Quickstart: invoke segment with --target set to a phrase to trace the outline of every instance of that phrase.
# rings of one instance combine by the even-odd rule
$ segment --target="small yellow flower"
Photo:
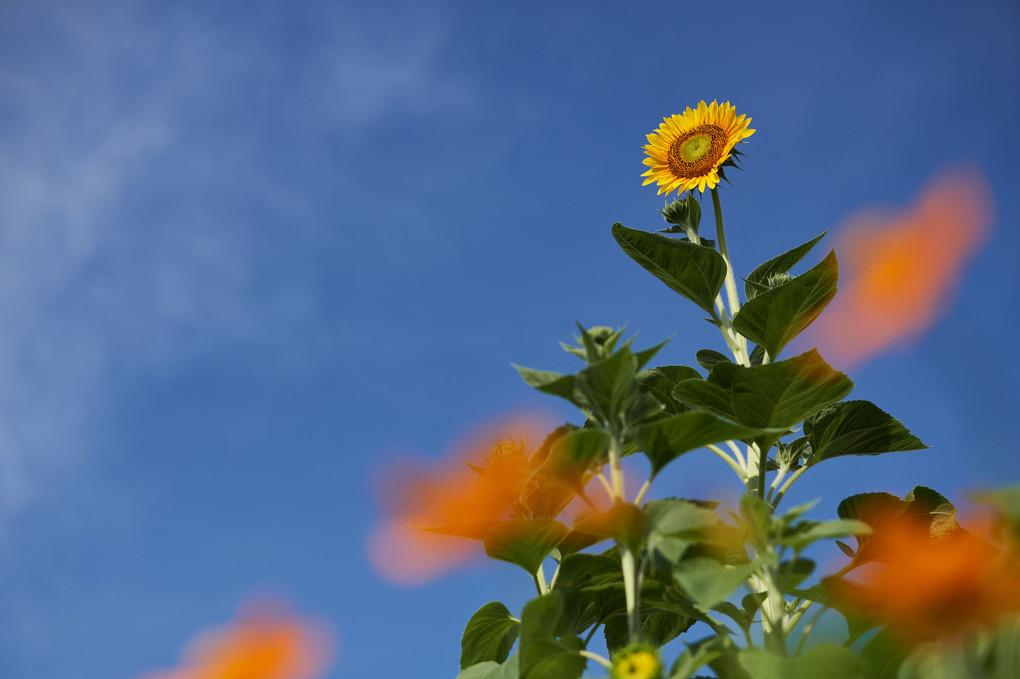
[[[719,184],[719,168],[731,155],[736,144],[751,136],[756,130],[747,128],[751,120],[744,115],[736,116],[735,108],[728,102],[720,105],[715,101],[708,105],[702,100],[695,111],[688,107],[684,113],[665,118],[657,130],[647,136],[649,144],[644,147],[647,156],[642,162],[651,168],[640,176],[646,177],[643,186],[655,182],[659,185],[659,194],[677,190],[679,194],[696,188],[702,192]]]
[[[660,679],[662,672],[662,668],[657,655],[653,650],[645,646],[636,645],[626,648],[619,652],[614,660],[610,679]]]

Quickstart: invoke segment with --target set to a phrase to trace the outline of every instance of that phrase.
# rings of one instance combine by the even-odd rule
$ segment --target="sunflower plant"
[[[814,321],[837,293],[838,265],[834,251],[799,273],[792,273],[820,241],[823,234],[763,262],[738,278],[729,255],[718,188],[727,170],[739,168],[737,146],[756,132],[731,104],[701,103],[667,119],[647,137],[644,182],[679,196],[660,211],[668,226],[655,233],[614,224],[611,233],[625,254],[708,317],[722,337],[719,347],[699,350],[688,365],[652,365],[662,344],[638,350],[619,328],[578,326],[575,343],[562,346],[581,363],[573,374],[517,367],[526,384],[577,407],[578,419],[552,430],[542,441],[495,440],[489,453],[470,465],[476,480],[467,495],[486,498],[485,510],[447,512],[456,522],[419,528],[482,542],[487,556],[521,566],[535,585],[535,596],[516,611],[500,601],[485,603],[469,618],[462,636],[459,679],[576,679],[584,675],[631,679],[680,679],[712,675],[726,679],[1020,676],[1020,487],[980,495],[996,519],[983,531],[962,529],[952,503],[935,491],[919,485],[904,498],[877,491],[844,498],[835,517],[812,518],[813,503],[789,507],[782,502],[796,482],[807,484],[808,470],[831,459],[924,450],[927,446],[901,422],[872,402],[849,398],[855,384],[814,350],[787,356],[786,347]],[[712,498],[680,498],[657,486],[658,499],[647,498],[659,474],[686,454],[715,454],[733,472],[740,501],[728,509]],[[843,552],[846,564],[835,573],[821,574],[810,555],[826,548]],[[625,478],[624,457],[643,454],[651,465],[647,478]],[[701,235],[704,194],[710,194],[715,233]],[[816,624],[825,615],[843,617],[842,633]]]

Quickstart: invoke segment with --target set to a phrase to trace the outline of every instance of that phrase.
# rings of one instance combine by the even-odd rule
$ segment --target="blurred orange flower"
[[[901,341],[915,339],[929,329],[940,317],[959,282],[965,265],[983,244],[990,229],[991,207],[990,190],[984,177],[977,170],[955,169],[938,177],[926,186],[913,208],[901,215],[870,211],[853,216],[842,229],[836,247],[841,269],[841,289],[834,301],[818,320],[814,336],[823,354],[839,367],[850,367],[873,357]]]
[[[201,634],[188,645],[181,668],[171,671],[148,674],[142,679],[315,679],[324,675],[332,659],[334,642],[323,626],[289,613],[281,606],[264,601],[243,609],[236,622],[222,628]]]
[[[1007,616],[1020,613],[1020,559],[1014,554],[1002,550],[964,530],[958,529],[940,538],[931,538],[928,524],[915,519],[900,519],[876,527],[869,542],[882,557],[882,563],[865,566],[860,583],[847,580],[829,580],[827,584],[841,607],[856,611],[887,625],[906,642],[915,642],[934,637],[944,641],[961,638],[976,630],[990,626]]]
[[[479,546],[457,538],[482,539],[496,523],[512,518],[553,518],[563,510],[575,493],[563,485],[542,482],[532,475],[536,465],[542,463],[543,445],[551,420],[543,416],[531,414],[504,418],[480,428],[456,445],[438,469],[409,462],[384,470],[380,492],[385,516],[374,528],[369,536],[368,555],[377,571],[386,578],[401,584],[416,584],[433,579],[480,555]]]

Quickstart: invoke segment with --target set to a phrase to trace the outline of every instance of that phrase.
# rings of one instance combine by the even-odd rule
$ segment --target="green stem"
[[[716,324],[720,329],[728,348],[734,356],[736,362],[743,365],[744,361],[741,347],[739,334],[732,328],[731,321],[723,306],[722,296],[718,295],[716,298],[717,311],[710,310],[709,312]]]
[[[578,652],[581,656],[589,658],[597,662],[607,669],[612,670],[613,666],[609,660],[593,652],[582,650]]]
[[[725,442],[732,452],[734,457],[737,461],[740,466],[746,468],[747,464],[739,448],[734,441],[730,440]]]
[[[815,602],[810,600],[803,600],[799,598],[794,601],[794,613],[791,614],[785,624],[784,629],[788,637],[800,620],[806,612]]]
[[[557,562],[557,566],[554,572],[553,576],[548,585],[547,591],[552,591],[554,588],[558,578],[562,564],[562,560]]]
[[[600,626],[597,622],[591,629],[584,641],[584,646],[586,647]]]
[[[609,452],[609,457],[611,480],[611,493],[614,501],[619,499],[623,499],[624,492],[623,479],[620,458],[621,460],[619,438],[614,431],[608,431],[610,441]]]
[[[767,449],[762,449],[759,453],[758,488],[758,494],[760,498],[765,499],[765,489],[767,469]]]
[[[783,497],[798,478],[808,469],[809,465],[804,464],[792,474],[780,488],[774,499],[773,506],[777,506]]]
[[[738,363],[742,362],[741,357],[742,346],[739,334],[733,329],[731,320],[726,311],[726,307],[721,294],[715,296],[715,312],[710,311],[714,320],[720,329],[727,344]],[[690,241],[696,245],[701,245],[700,236],[692,229],[687,229],[687,234]],[[746,354],[746,345],[743,345],[743,353]],[[729,272],[729,265],[727,260],[727,266]]]
[[[640,643],[640,629],[639,620],[640,610],[640,602],[637,596],[637,590],[638,580],[634,554],[628,545],[620,545],[620,554],[626,601],[628,628],[630,643]]]
[[[799,656],[803,649],[808,637],[817,623],[825,612],[828,610],[828,606],[822,606],[812,617],[808,623],[806,624],[794,653],[794,656]]]
[[[639,506],[641,503],[645,495],[650,488],[651,479],[647,479],[644,483],[634,499],[634,504]]]
[[[771,567],[767,567],[761,577],[767,589],[768,596],[763,607],[763,624],[766,650],[785,656],[787,655],[786,638],[783,619],[785,612],[785,599],[775,583]]]
[[[708,444],[705,447],[725,461],[735,472],[741,479],[744,479],[746,474],[746,470],[724,451],[714,444]]]
[[[728,253],[718,188],[716,187],[711,189],[716,224],[717,246],[726,264],[726,270],[725,285],[728,299],[730,316],[735,317],[740,308],[740,303],[733,268]],[[742,352],[742,362],[745,366],[750,364],[747,348],[746,339],[734,333]]]
[[[767,470],[767,449],[760,449],[757,443],[749,444],[747,464],[747,476],[745,481],[745,485],[749,493],[756,493],[760,498],[765,499],[765,486]]]
[[[532,575],[540,596],[546,594],[548,591],[544,576],[543,565],[539,563],[538,570]]]

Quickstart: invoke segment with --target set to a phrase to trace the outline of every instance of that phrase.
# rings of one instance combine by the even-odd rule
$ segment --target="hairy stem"
[[[582,650],[577,652],[582,656],[589,658],[597,662],[607,669],[612,670],[613,665],[609,660],[593,652]]]
[[[638,579],[634,554],[630,547],[625,545],[620,545],[621,566],[624,581],[629,637],[630,643],[638,643],[640,639],[640,627],[639,623],[640,609],[640,602],[637,595]]]
[[[797,479],[807,470],[809,466],[808,464],[804,464],[792,474],[780,488],[776,494],[773,503],[773,507],[777,506],[783,497]]]
[[[795,656],[800,655],[807,640],[814,627],[820,619],[824,613],[828,610],[828,606],[822,606],[819,610],[815,612],[802,631],[800,639],[794,653]]]
[[[533,575],[533,578],[540,596],[546,594],[548,591],[548,587],[545,580],[544,575],[543,565],[540,563],[536,571]]]
[[[712,443],[704,446],[725,461],[743,481],[745,478],[747,472],[745,468],[741,465],[722,449]]]
[[[623,499],[624,493],[623,477],[621,465],[620,445],[619,436],[613,431],[609,431],[610,446],[608,451],[609,456],[611,487],[611,494],[613,500]]]
[[[713,207],[715,215],[717,242],[718,249],[726,264],[725,287],[727,294],[730,317],[735,317],[740,308],[740,303],[733,269],[728,252],[724,229],[722,211],[718,188],[711,188]],[[746,340],[732,329],[732,324],[728,324],[728,328],[733,334],[739,348],[740,356],[735,356],[742,365],[750,365]]]

